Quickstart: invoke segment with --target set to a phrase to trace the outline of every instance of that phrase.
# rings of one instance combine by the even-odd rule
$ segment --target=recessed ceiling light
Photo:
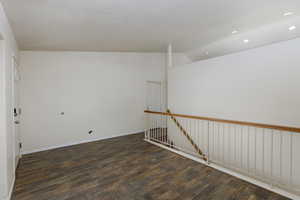
[[[248,39],[244,39],[243,41],[244,43],[248,43],[250,41]]]
[[[296,26],[290,26],[289,29],[291,31],[296,29]]]
[[[285,16],[289,16],[295,14],[292,12],[287,12],[283,14]]]
[[[235,34],[239,31],[235,30],[234,30],[233,29],[232,34]]]

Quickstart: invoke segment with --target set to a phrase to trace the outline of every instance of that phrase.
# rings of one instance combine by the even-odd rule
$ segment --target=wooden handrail
[[[172,121],[173,120],[176,125],[187,139],[191,144],[193,147],[202,158],[206,161],[207,159],[203,152],[202,151],[194,141],[189,134],[184,128],[178,121],[175,117],[176,116],[171,116]],[[170,110],[167,110],[167,113],[171,114]]]
[[[282,131],[295,132],[300,133],[300,128],[284,126],[280,126],[276,125],[265,124],[250,122],[240,121],[230,120],[215,118],[206,117],[187,115],[182,114],[178,114],[163,112],[159,112],[147,110],[143,111],[146,113],[161,115],[186,118],[193,119],[195,119],[211,121],[223,123],[227,123],[241,125],[257,127],[262,128],[273,129]]]

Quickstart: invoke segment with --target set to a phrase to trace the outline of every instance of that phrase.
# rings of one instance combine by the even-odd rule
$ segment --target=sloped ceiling
[[[61,50],[84,51],[124,51],[147,52],[164,52],[168,43],[172,43],[175,51],[184,52],[194,60],[207,58],[270,43],[293,38],[299,36],[300,0],[228,0],[224,1],[216,0],[150,0],[31,0],[22,1],[18,0],[2,0],[19,45],[22,50]],[[292,31],[287,30],[291,25],[298,25],[299,27]],[[246,46],[242,40],[249,38],[249,42]],[[289,16],[282,16],[288,12],[294,12]],[[237,34],[232,34],[232,30],[238,30]]]

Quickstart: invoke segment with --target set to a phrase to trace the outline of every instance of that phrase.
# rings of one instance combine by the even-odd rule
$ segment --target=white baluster
[[[248,125],[247,130],[247,168],[249,174],[250,172],[250,143],[249,145],[250,141],[250,128]]]
[[[256,175],[257,169],[257,132],[255,127],[254,129],[254,138],[255,136],[254,140],[255,146],[255,150],[254,165],[254,175]]]
[[[291,187],[293,184],[293,133],[290,133],[290,178],[289,183]]]
[[[241,125],[240,130],[240,145],[241,149],[240,154],[240,163],[241,161],[240,165],[243,170],[243,128]]]
[[[280,159],[279,163],[280,161],[280,167],[279,165],[280,171],[280,183],[282,180],[282,152],[283,138],[281,130],[280,132],[280,157],[279,161]]]
[[[223,143],[222,148],[223,146],[222,151],[223,151],[223,155],[222,158],[223,156],[222,160],[223,158],[223,163],[226,164],[225,157],[225,125],[223,122],[222,127],[223,139]]]
[[[261,130],[263,131],[262,146],[263,146],[262,149],[262,169],[264,177],[265,175],[265,129]]]
[[[207,162],[209,165],[210,153],[210,123],[211,122],[207,121]]]
[[[274,136],[273,138],[274,134],[273,130],[272,129],[271,136],[271,164],[270,162],[271,166],[270,168],[271,172],[271,186],[273,185],[273,181],[272,183],[273,179],[273,144]]]

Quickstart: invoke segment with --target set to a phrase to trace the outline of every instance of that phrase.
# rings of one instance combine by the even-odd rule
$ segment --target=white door
[[[161,82],[153,81],[147,81],[147,93],[146,106],[147,110],[155,111],[160,112],[163,110],[162,105],[163,100],[162,97],[162,87]]]
[[[21,148],[20,145],[21,144],[20,137],[20,116],[21,112],[19,104],[19,83],[20,77],[18,69],[18,65],[15,57],[13,57],[13,94],[13,103],[14,105],[13,109],[14,134],[14,156],[15,160],[14,165],[16,169],[18,162],[18,160],[21,154],[20,149]]]

